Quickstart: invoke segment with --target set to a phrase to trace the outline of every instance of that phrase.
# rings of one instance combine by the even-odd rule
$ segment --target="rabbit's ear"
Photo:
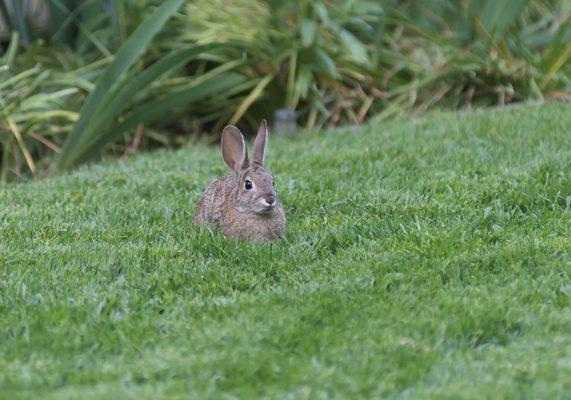
[[[242,134],[237,127],[230,125],[225,127],[222,133],[221,143],[222,155],[224,160],[229,167],[234,170],[237,171],[248,166],[248,157],[244,139]]]
[[[263,167],[264,163],[264,158],[268,133],[267,123],[265,119],[261,121],[261,125],[255,140],[253,147],[253,163],[256,163]]]

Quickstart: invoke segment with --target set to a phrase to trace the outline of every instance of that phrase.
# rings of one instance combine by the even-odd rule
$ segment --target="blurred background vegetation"
[[[67,169],[104,154],[125,155],[157,146],[175,146],[198,137],[215,138],[226,123],[236,123],[248,130],[281,108],[297,110],[299,125],[308,129],[360,123],[370,119],[391,118],[438,108],[459,109],[500,105],[531,100],[571,100],[571,2],[564,0],[377,0],[282,1],[278,0],[83,0],[0,0],[0,174],[2,181],[44,176],[57,169]]]

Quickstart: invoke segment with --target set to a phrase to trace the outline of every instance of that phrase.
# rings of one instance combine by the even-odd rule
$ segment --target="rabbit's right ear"
[[[239,171],[241,169],[246,168],[249,164],[246,146],[243,136],[239,129],[234,126],[230,125],[225,127],[222,133],[221,143],[222,155],[224,160],[229,167],[235,171]]]

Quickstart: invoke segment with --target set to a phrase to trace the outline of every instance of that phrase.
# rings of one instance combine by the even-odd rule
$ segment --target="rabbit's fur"
[[[246,146],[242,133],[234,126],[228,126],[222,131],[221,145],[223,160],[234,171],[218,179],[204,191],[196,208],[194,220],[196,224],[218,224],[224,236],[232,238],[252,238],[260,242],[272,240],[283,234],[285,227],[285,215],[277,193],[274,188],[273,179],[264,169],[264,157],[268,133],[267,124],[264,119],[254,143],[252,162],[249,161]]]

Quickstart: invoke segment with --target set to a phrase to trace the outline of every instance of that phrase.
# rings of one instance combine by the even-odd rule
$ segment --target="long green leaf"
[[[301,43],[303,47],[309,47],[313,43],[315,36],[317,28],[317,22],[307,19],[303,19],[300,25]]]
[[[244,100],[240,105],[230,120],[229,124],[236,124],[240,119],[253,102],[260,96],[267,85],[271,82],[275,75],[272,72],[260,80],[256,87],[252,91]]]
[[[503,34],[520,15],[522,11],[528,4],[529,0],[488,0],[482,13],[481,20],[482,25],[487,31],[497,35]]]
[[[9,69],[13,67],[18,50],[19,44],[19,35],[18,31],[13,31],[11,35],[10,42],[8,48],[4,57],[5,63],[8,65]]]
[[[351,33],[345,29],[340,29],[339,32],[340,38],[347,52],[356,63],[366,64],[368,61],[368,56],[366,46],[358,39]]]
[[[32,76],[38,73],[39,69],[40,70],[38,66],[34,66],[34,67],[24,71],[0,83],[0,90],[15,84],[19,82],[23,81],[27,78]]]
[[[3,0],[0,0],[0,15],[2,18],[8,30],[8,32],[12,32],[13,28],[12,22],[10,16],[10,14]]]
[[[121,78],[128,69],[145,50],[153,38],[161,29],[168,19],[182,4],[185,0],[167,0],[152,13],[130,36],[119,49],[114,60],[106,69],[98,80],[94,90],[85,101],[80,114],[80,119],[75,125],[64,146],[58,168],[71,168],[69,161],[73,153],[78,151],[78,146],[91,139],[86,133],[97,132],[86,129],[91,122],[93,116],[118,86],[122,83]]]
[[[11,116],[4,114],[4,117],[8,124],[8,125],[17,141],[20,148],[28,166],[34,177],[36,177],[36,167],[33,159],[27,147],[21,134],[20,130],[17,125],[13,120]]]
[[[89,159],[96,155],[99,150],[105,145],[129,130],[135,128],[137,125],[154,122],[164,118],[165,114],[177,109],[218,94],[238,85],[246,80],[244,76],[239,74],[231,73],[224,76],[204,82],[198,85],[185,90],[176,91],[170,94],[150,101],[133,110],[125,121],[99,137],[94,137],[94,139],[84,150],[79,156],[83,159]]]
[[[31,36],[28,29],[23,10],[22,4],[20,0],[15,0],[11,3],[13,4],[14,14],[16,25],[22,36],[22,40],[24,44],[29,45],[31,41]]]
[[[91,136],[98,132],[103,131],[112,121],[117,116],[124,110],[133,96],[146,87],[161,76],[183,65],[191,59],[202,53],[221,47],[218,43],[208,45],[196,46],[186,49],[176,50],[158,61],[142,72],[137,78],[133,79],[117,89],[110,97],[106,103],[101,105],[92,119],[92,123],[89,126],[87,136]]]
[[[110,57],[112,55],[102,42],[84,24],[80,21],[79,16],[83,8],[88,7],[99,0],[88,0],[76,6],[72,11],[63,3],[59,0],[49,0],[55,6],[59,12],[66,16],[65,20],[59,26],[52,36],[56,36],[61,32],[68,28],[71,23],[74,23],[85,37],[89,39],[98,50],[106,57]]]
[[[336,78],[338,77],[338,72],[337,72],[335,63],[328,54],[324,51],[320,49],[319,48],[316,52],[319,60],[322,67],[331,77]]]
[[[547,73],[541,84],[543,86],[550,80],[552,76],[560,70],[571,58],[571,41],[567,40],[571,31],[571,18],[569,18],[559,26],[557,34],[550,44],[550,46],[542,58],[541,67]]]

